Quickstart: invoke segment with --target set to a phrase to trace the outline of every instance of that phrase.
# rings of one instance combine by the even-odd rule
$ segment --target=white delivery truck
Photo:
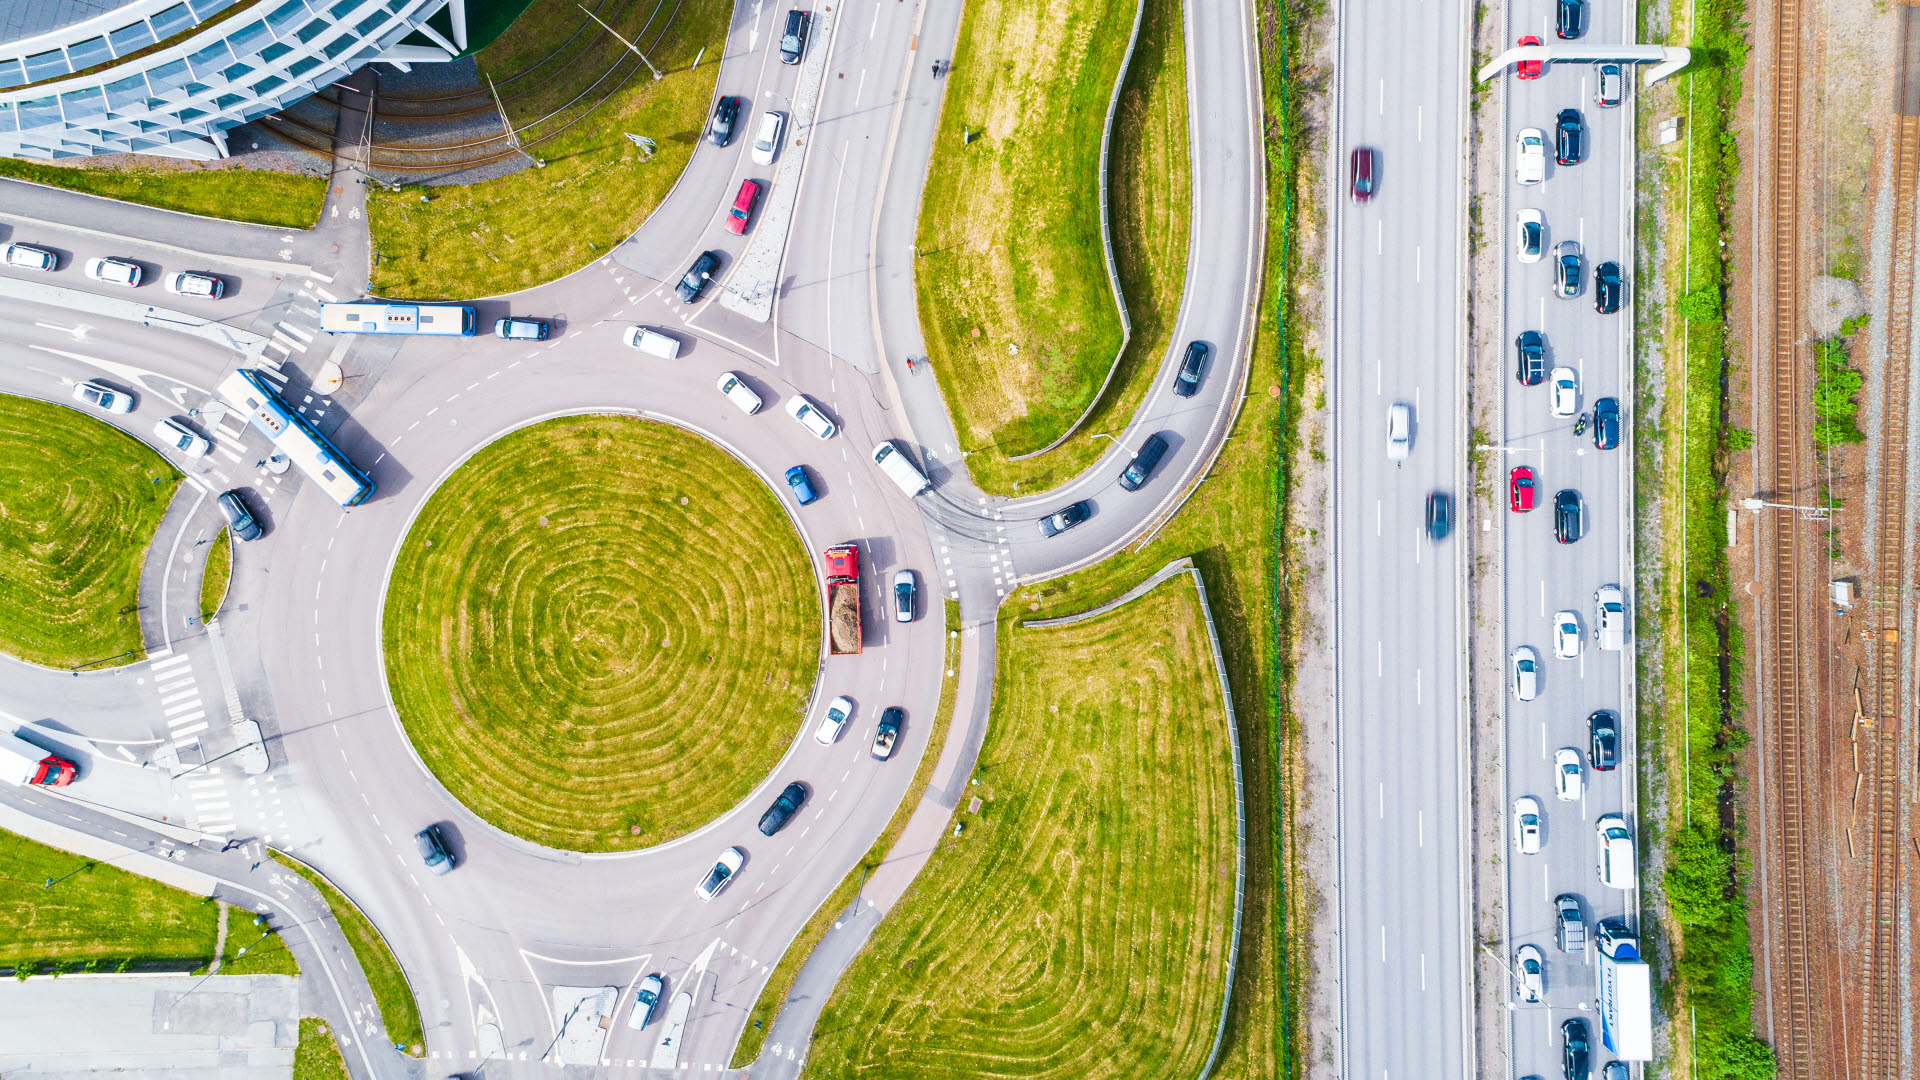
[[[1599,961],[1596,967],[1597,995],[1602,1041],[1615,1058],[1625,1061],[1648,1061],[1652,1055],[1652,1031],[1650,969],[1637,953],[1637,939],[1619,921],[1610,919],[1602,922],[1597,930]]]
[[[18,786],[36,785],[54,787],[67,785],[74,779],[76,768],[74,763],[42,747],[10,733],[0,733],[0,779]]]
[[[888,440],[880,443],[873,449],[872,456],[877,466],[910,497],[917,496],[932,487],[930,480],[894,442]]]

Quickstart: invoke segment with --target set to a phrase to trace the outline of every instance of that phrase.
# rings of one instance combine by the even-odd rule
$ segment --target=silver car
[[[141,283],[143,271],[139,265],[127,260],[112,258],[94,258],[86,264],[86,275],[94,280],[126,287],[136,287]]]
[[[628,1019],[629,1029],[639,1030],[645,1027],[650,1021],[653,1012],[664,989],[664,981],[659,974],[650,974],[636,988],[635,997]]]
[[[1539,694],[1539,654],[1530,646],[1519,646],[1513,652],[1511,658],[1513,694],[1522,702],[1534,700]]]
[[[704,901],[709,901],[723,891],[744,864],[745,852],[738,847],[729,847],[722,854],[711,869],[696,886],[696,894]]]
[[[1398,465],[1409,458],[1412,444],[1412,407],[1404,402],[1398,402],[1391,405],[1387,417],[1387,457]]]
[[[899,623],[911,623],[914,618],[916,583],[915,577],[912,571],[903,569],[896,573],[893,580],[893,589],[895,604],[895,621]]]
[[[1538,946],[1524,945],[1516,951],[1513,970],[1521,1003],[1538,1004],[1544,999],[1544,957]]]
[[[134,407],[134,401],[131,395],[96,381],[88,380],[77,384],[73,395],[76,400],[110,413],[121,414],[130,413]]]
[[[6,245],[4,259],[7,266],[20,269],[28,269],[51,272],[58,268],[58,258],[53,252],[29,245],[15,243]]]
[[[826,708],[825,713],[815,732],[815,740],[824,745],[830,745],[835,742],[843,730],[853,710],[853,704],[849,698],[841,696],[832,700]]]
[[[178,421],[169,418],[158,421],[153,430],[155,439],[161,445],[181,453],[188,458],[204,457],[211,450],[209,441]]]

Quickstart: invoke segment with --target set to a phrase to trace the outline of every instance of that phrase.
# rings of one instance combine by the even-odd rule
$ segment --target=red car
[[[1512,469],[1510,476],[1509,503],[1512,512],[1527,512],[1534,509],[1536,497],[1536,484],[1535,475],[1531,467],[1522,466]]]
[[[725,223],[729,231],[736,234],[743,234],[752,217],[762,186],[756,181],[749,179],[742,182]]]
[[[1539,79],[1543,73],[1544,65],[1542,61],[1534,60],[1523,60],[1518,63],[1518,78],[1528,80]],[[1536,36],[1529,35],[1518,39],[1518,46],[1540,46],[1543,42]]]
[[[1371,197],[1375,189],[1374,172],[1374,152],[1369,148],[1359,147],[1352,150],[1350,157],[1351,197],[1357,203],[1366,203]]]

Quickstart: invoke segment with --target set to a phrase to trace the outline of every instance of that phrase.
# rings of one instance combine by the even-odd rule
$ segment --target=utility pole
[[[510,147],[533,163],[538,168],[544,168],[546,163],[525,151],[506,113],[490,75],[488,79],[489,89]]]
[[[591,11],[587,9],[582,5],[577,5],[586,14],[610,34],[619,40],[647,66],[655,81],[662,79],[663,75],[634,43],[621,36]]]

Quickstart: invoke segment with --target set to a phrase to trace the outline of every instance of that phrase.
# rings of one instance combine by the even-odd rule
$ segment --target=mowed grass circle
[[[408,533],[388,584],[383,631],[387,677],[398,713],[418,753],[440,781],[481,818],[510,833],[547,846],[580,851],[626,850],[664,842],[709,821],[745,797],[780,759],[801,725],[819,655],[819,601],[806,552],[774,493],[725,451],[680,429],[627,417],[594,415],[555,419],[513,432],[480,450],[430,497]]]
[[[139,583],[145,556],[181,476],[172,466],[142,442],[80,411],[41,401],[0,394],[0,651],[30,662],[53,667],[112,666],[134,662],[144,655],[139,619]]]

